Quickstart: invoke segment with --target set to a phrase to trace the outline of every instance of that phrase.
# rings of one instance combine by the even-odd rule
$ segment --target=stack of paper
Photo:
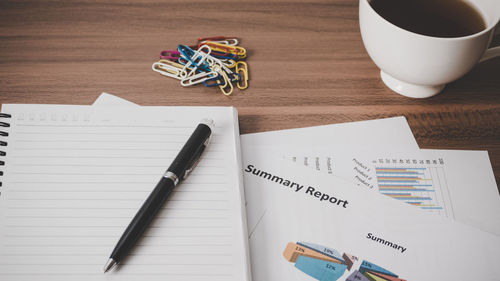
[[[241,136],[247,208],[247,220],[250,236],[252,271],[255,280],[498,280],[500,272],[495,265],[499,262],[500,238],[500,199],[487,152],[479,151],[420,150],[404,117],[384,119],[251,134]],[[115,99],[107,95],[95,104],[121,104]]]
[[[210,280],[242,280],[239,276],[248,277],[245,267],[245,246],[236,239],[248,229],[252,277],[256,281],[346,280],[350,281],[439,280],[497,280],[500,275],[500,199],[487,151],[420,150],[404,116],[384,119],[250,134],[240,136],[242,157],[240,166],[237,152],[229,163],[240,170],[244,181],[246,208],[226,200],[228,191],[236,203],[239,194],[222,188],[238,183],[238,179],[223,180],[225,172],[218,169],[217,159],[228,148],[221,144],[213,149],[200,176],[213,179],[207,189],[214,191],[200,197],[191,197],[197,190],[194,185],[186,187],[164,214],[165,219],[175,219],[151,232],[150,236],[159,236],[158,241],[148,240],[141,246],[146,250],[124,267],[124,276],[133,279],[148,270],[153,270],[147,278],[168,276],[170,280],[194,280],[201,277]],[[6,204],[6,198],[0,198],[0,206],[16,208],[16,212],[9,211],[9,222],[22,223],[21,227],[35,227],[28,238],[25,231],[0,230],[8,239],[3,241],[0,272],[5,278],[7,272],[28,276],[19,263],[54,280],[67,278],[71,273],[52,270],[55,261],[50,255],[60,255],[72,240],[68,240],[68,235],[76,236],[81,223],[94,223],[96,219],[85,221],[85,216],[99,214],[72,210],[77,207],[88,208],[81,200],[64,208],[71,208],[66,214],[80,224],[66,230],[57,241],[51,229],[38,229],[34,221],[20,216],[33,216],[28,200],[40,198],[55,200],[46,208],[58,207],[61,188],[47,185],[40,193],[22,193],[11,195],[9,200],[25,200]],[[109,252],[114,240],[134,212],[127,204],[127,212],[115,210],[107,215],[124,217],[118,220],[100,219],[107,230],[81,233],[82,241],[70,247],[78,247],[84,257],[58,257],[61,264],[75,264],[69,268],[87,279],[96,260]],[[104,107],[108,111],[126,112],[142,108],[160,113],[162,107],[142,107],[108,94],[102,94],[94,104],[94,108]],[[144,189],[152,183],[145,167],[153,164],[141,159],[138,170],[119,173],[132,173],[143,181]],[[43,257],[43,263],[25,254],[30,251],[18,248],[28,242],[34,245],[46,245],[45,249],[38,248],[36,254]],[[100,179],[95,170],[95,179],[76,175],[82,170],[76,166],[67,179],[78,177],[79,184]],[[234,213],[246,216],[247,228],[240,223]],[[85,165],[86,153],[82,150],[77,165]],[[116,182],[108,182],[114,192],[122,186]],[[157,254],[163,258],[154,260],[141,254]],[[37,215],[48,216],[56,215],[44,209]],[[60,218],[60,224],[71,224],[71,218]],[[115,157],[131,151],[107,152]],[[37,158],[31,154],[30,165],[37,165]],[[239,150],[237,141],[231,144],[230,150]],[[190,204],[189,199],[210,201]],[[196,230],[190,233],[184,228],[196,226]],[[181,245],[193,246],[187,253]],[[103,207],[97,202],[93,202],[92,208]],[[61,165],[61,159],[54,159],[54,165]],[[128,120],[138,127],[142,126],[135,120]],[[64,156],[64,145],[57,155]],[[51,169],[46,167],[38,173],[45,173]],[[89,263],[86,267],[80,265],[81,260]],[[88,196],[84,192],[73,196]],[[121,279],[120,275],[106,277]],[[68,136],[67,141],[78,141]],[[95,245],[95,250],[84,245]],[[37,174],[27,168],[26,172]],[[46,178],[59,181],[64,179]]]

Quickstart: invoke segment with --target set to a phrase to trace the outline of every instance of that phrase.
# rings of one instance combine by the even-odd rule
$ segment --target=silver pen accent
[[[173,173],[169,171],[166,171],[163,176],[165,178],[171,179],[174,183],[175,187],[178,184],[179,180],[179,178]]]

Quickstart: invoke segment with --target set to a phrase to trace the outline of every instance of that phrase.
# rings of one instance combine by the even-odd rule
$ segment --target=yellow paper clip
[[[224,95],[228,96],[232,94],[233,90],[234,89],[232,84],[227,75],[224,71],[219,71],[218,73],[222,75],[225,82],[225,84],[223,85],[219,85],[220,90],[221,90]],[[230,89],[227,93],[225,89],[229,86]]]
[[[198,38],[199,45],[207,42],[213,42],[220,43],[228,45],[238,45],[239,41],[237,38],[221,36],[214,36],[216,37],[212,37]]]
[[[246,49],[242,47],[238,46],[234,46],[232,47],[238,50],[238,54],[237,54],[239,58],[246,58]]]
[[[242,61],[238,61],[236,64],[236,67],[235,72],[239,74],[241,78],[240,81],[237,82],[237,87],[242,90],[248,88],[248,67],[247,63]],[[239,83],[243,81],[244,81],[243,85],[242,85]],[[241,68],[240,66],[241,64]]]
[[[246,57],[246,49],[242,47],[223,44],[209,41],[202,43],[208,46],[214,51],[222,53],[226,53],[231,54],[241,59]]]

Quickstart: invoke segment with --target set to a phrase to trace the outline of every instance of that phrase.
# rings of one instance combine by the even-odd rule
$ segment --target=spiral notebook
[[[229,107],[189,107],[131,108],[49,105],[8,105],[3,105],[0,117],[1,160],[0,215],[0,280],[121,280],[137,280],[142,277],[151,280],[250,280],[249,259],[241,169],[238,122],[236,109]],[[198,123],[203,118],[213,118],[216,126],[212,141],[195,170],[174,192],[142,239],[117,271],[104,275],[102,269],[114,246],[133,216]]]

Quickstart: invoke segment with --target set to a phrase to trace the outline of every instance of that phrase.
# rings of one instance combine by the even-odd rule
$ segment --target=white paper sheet
[[[380,151],[403,152],[413,152],[418,151],[418,145],[404,116],[373,120],[352,122],[311,127],[246,134],[241,135],[241,141],[243,156],[247,153],[253,153],[254,147],[272,149],[276,152],[286,155],[292,155],[300,153],[305,149],[320,146],[327,148],[330,155],[340,152],[368,151],[373,150]],[[103,92],[93,104],[95,106],[108,105],[125,106],[129,106],[133,107],[138,105],[112,95]]]
[[[351,151],[362,150],[366,151],[372,149],[394,151],[414,151],[419,148],[405,118],[403,116],[382,119],[327,125],[267,132],[247,134],[241,136],[243,156],[245,156],[247,148],[251,149],[257,146],[261,148],[272,148],[276,151],[285,152],[293,155],[297,149],[300,151],[306,147],[325,146],[330,148],[330,153],[335,154],[335,152],[346,150]]]
[[[93,105],[96,106],[125,106],[138,107],[140,106],[136,104],[127,100],[108,93],[104,92],[94,101]]]
[[[241,170],[239,155],[237,116],[233,108],[207,107],[124,108],[118,107],[25,105],[3,105],[2,111],[11,114],[7,151],[0,205],[0,280],[139,280],[250,280]],[[204,118],[213,118],[216,126],[211,142],[193,173],[177,187],[149,229],[117,271],[103,275],[102,269],[116,243],[130,221],[196,126]]]
[[[300,165],[306,166],[318,171],[337,176],[354,183],[358,186],[385,194],[399,201],[412,204],[423,210],[456,220],[495,234],[500,235],[500,198],[487,151],[443,150],[433,150],[425,149],[411,153],[399,153],[378,151],[371,151],[355,154],[351,151],[340,151],[333,155],[329,153],[330,147],[317,147],[313,149],[308,149],[287,158]]]
[[[500,273],[499,263],[500,241],[499,237],[463,224],[424,212],[385,196],[352,186],[331,176],[318,173],[279,159],[270,157],[266,159],[250,156],[244,161],[246,195],[253,199],[247,207],[250,221],[254,210],[265,207],[266,213],[258,218],[259,222],[250,239],[253,277],[257,280],[265,281],[274,280],[346,280],[365,260],[386,269],[405,280],[433,281],[438,280],[497,280]],[[291,262],[285,258],[284,252],[289,242],[308,242],[335,249],[343,256],[343,252],[357,257],[350,269],[346,269],[347,265],[318,261],[318,258],[301,258]],[[326,274],[323,279],[311,277],[316,273],[321,273],[328,270],[341,273],[338,279]],[[307,255],[298,248],[296,256]]]

